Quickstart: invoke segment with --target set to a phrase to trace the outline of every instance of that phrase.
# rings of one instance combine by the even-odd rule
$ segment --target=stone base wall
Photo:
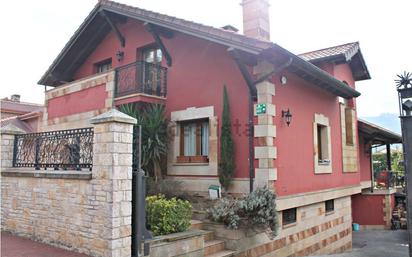
[[[101,203],[106,201],[107,195],[102,186],[96,185],[90,180],[68,179],[56,179],[21,177],[7,177],[3,175],[1,186],[2,195],[1,212],[1,221],[2,229],[21,236],[29,237],[36,240],[79,252],[97,256],[103,254],[106,242],[101,237],[105,232],[105,219],[104,215],[107,211]]]
[[[352,249],[352,229],[351,206],[351,200],[350,196],[334,199],[335,211],[330,213],[325,214],[325,206],[324,202],[320,202],[297,208],[297,223],[280,228],[279,233],[275,238],[271,238],[267,233],[247,230],[232,230],[224,229],[222,225],[210,224],[206,225],[206,229],[215,231],[216,238],[225,240],[227,249],[238,250],[236,257],[244,257],[273,256],[281,257],[285,256],[303,256],[325,254],[345,252]]]

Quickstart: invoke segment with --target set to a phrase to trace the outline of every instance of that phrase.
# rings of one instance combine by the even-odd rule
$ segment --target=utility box
[[[215,185],[210,185],[208,189],[209,193],[210,200],[211,199],[216,199],[221,198],[221,186]]]

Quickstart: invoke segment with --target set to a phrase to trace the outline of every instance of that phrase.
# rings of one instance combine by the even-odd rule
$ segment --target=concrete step
[[[191,223],[191,224],[190,228],[195,229],[202,229],[203,227],[203,222],[199,220],[193,220],[192,218]]]
[[[209,241],[205,241],[204,246],[204,254],[205,256],[220,252],[221,251],[225,250],[225,242],[221,240],[211,240]]]
[[[210,241],[215,239],[214,234],[214,232],[213,231],[209,231],[205,230],[206,233],[204,235],[204,241],[207,242],[205,241]]]
[[[229,257],[234,256],[235,252],[236,251],[224,250],[223,251],[219,251],[219,252],[208,255],[205,255],[205,257]]]

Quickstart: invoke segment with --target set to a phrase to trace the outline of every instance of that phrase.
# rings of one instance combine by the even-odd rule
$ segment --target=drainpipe
[[[254,114],[253,101],[252,97],[252,93],[249,89],[248,100],[248,106],[249,111],[248,115],[249,129],[248,137],[249,141],[249,187],[250,193],[253,192],[254,176],[254,126],[253,122]]]
[[[370,170],[371,174],[371,192],[375,191],[374,190],[374,176],[373,161],[373,149],[372,144],[369,149],[370,149],[370,162],[371,166]]]

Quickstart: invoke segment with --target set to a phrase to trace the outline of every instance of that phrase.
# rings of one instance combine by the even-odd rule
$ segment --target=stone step
[[[204,255],[209,255],[225,250],[225,242],[221,240],[209,240],[211,241],[206,241],[204,244]]]
[[[208,215],[209,214],[205,211],[199,210],[192,210],[192,219],[199,220],[203,220],[207,219]]]
[[[194,220],[192,219],[190,223],[191,223],[190,228],[195,229],[202,229],[203,227],[203,222],[199,220]]]
[[[205,255],[205,257],[229,257],[234,256],[235,252],[236,251],[224,250],[223,251],[219,251],[219,252],[208,255]]]
[[[205,243],[206,241],[210,241],[215,239],[214,234],[214,232],[212,231],[203,230],[205,231],[204,238]]]

